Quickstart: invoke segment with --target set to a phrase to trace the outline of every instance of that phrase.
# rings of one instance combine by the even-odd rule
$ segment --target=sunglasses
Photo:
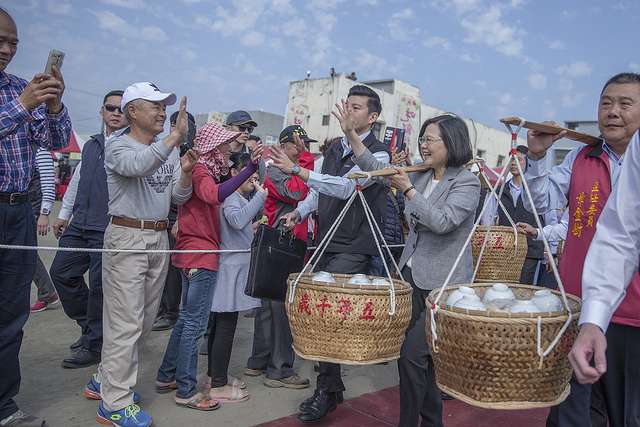
[[[241,132],[245,132],[245,131],[249,134],[253,133],[254,127],[250,126],[240,125],[238,127],[240,131]]]
[[[121,114],[123,113],[120,107],[118,106],[106,104],[102,106],[105,110],[111,113],[117,112]]]

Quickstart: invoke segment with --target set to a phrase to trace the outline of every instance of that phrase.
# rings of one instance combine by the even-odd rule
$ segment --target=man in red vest
[[[616,188],[609,200],[597,224],[597,230],[586,258],[582,281],[583,304],[580,320],[580,333],[569,356],[574,369],[577,380],[582,383],[595,383],[605,372],[609,376],[626,377],[626,381],[638,381],[640,377],[640,328],[629,326],[617,329],[616,334],[622,334],[618,339],[624,340],[631,353],[635,355],[635,360],[628,360],[634,372],[625,372],[626,367],[612,359],[612,351],[605,355],[608,339],[605,335],[614,312],[624,299],[625,291],[634,282],[633,277],[637,277],[640,258],[640,217],[637,212],[640,207],[639,189],[640,175],[640,139],[639,132],[635,132],[626,154],[625,166],[621,172]],[[638,387],[631,387],[625,395],[613,397],[624,405],[624,413],[617,412],[611,415],[624,415],[624,419],[611,417],[610,422],[612,426],[623,425],[638,425],[640,421],[640,396]],[[610,380],[605,376],[605,384]]]
[[[622,73],[611,78],[605,85],[600,96],[598,111],[598,122],[603,141],[597,145],[580,147],[569,152],[562,163],[547,172],[544,157],[547,150],[562,134],[554,136],[529,130],[528,139],[528,167],[525,176],[530,186],[535,205],[540,213],[569,206],[569,224],[564,252],[560,265],[560,275],[567,292],[580,296],[585,258],[596,231],[596,224],[612,190],[616,188],[625,152],[633,135],[640,127],[640,74]],[[637,411],[640,400],[640,373],[637,360],[633,362],[632,347],[627,345],[629,340],[638,339],[640,326],[640,275],[635,272],[627,289],[626,296],[612,317],[607,333],[609,372],[603,375],[600,384],[607,415],[611,426],[640,425],[640,416]],[[566,401],[552,409],[547,420],[547,426],[592,426],[592,420],[589,415],[592,404],[591,386],[572,380],[571,393]],[[635,409],[635,418],[628,418],[624,421]]]

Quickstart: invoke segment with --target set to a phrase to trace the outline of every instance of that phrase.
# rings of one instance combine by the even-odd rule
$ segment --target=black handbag
[[[305,242],[295,237],[291,231],[287,231],[261,224],[255,234],[251,246],[251,257],[248,278],[245,290],[246,295],[256,298],[263,298],[284,301],[286,296],[288,276],[292,273],[301,271],[303,267],[307,246]]]

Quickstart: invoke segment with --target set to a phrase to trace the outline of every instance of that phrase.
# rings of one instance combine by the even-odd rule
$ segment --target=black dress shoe
[[[313,395],[302,402],[299,407],[299,412],[307,412],[311,404],[315,399],[316,398],[318,393],[318,389],[316,389]],[[338,392],[333,393],[335,394],[337,404],[341,404],[344,400],[344,396],[342,391]]]
[[[72,352],[74,352],[80,348],[81,346],[82,348],[82,336],[80,336],[74,343],[69,346],[71,347],[69,347]]]
[[[319,421],[329,413],[333,411],[337,408],[337,400],[336,393],[327,392],[323,390],[316,390],[315,397],[308,406],[306,411],[300,413],[298,417],[299,420],[304,423],[310,423]]]
[[[69,358],[64,359],[62,362],[62,368],[73,369],[87,367],[93,365],[95,365],[99,363],[101,359],[101,354],[98,352],[94,352],[89,350],[85,348],[80,348]]]
[[[454,400],[454,398],[448,394],[444,392],[441,391],[441,400],[446,401],[450,400]]]

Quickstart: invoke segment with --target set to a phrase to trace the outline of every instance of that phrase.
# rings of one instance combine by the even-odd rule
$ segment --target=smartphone
[[[52,67],[55,65],[60,71],[65,56],[64,52],[55,49],[51,49],[49,53],[48,59],[46,64],[44,72],[51,75],[52,73]]]

